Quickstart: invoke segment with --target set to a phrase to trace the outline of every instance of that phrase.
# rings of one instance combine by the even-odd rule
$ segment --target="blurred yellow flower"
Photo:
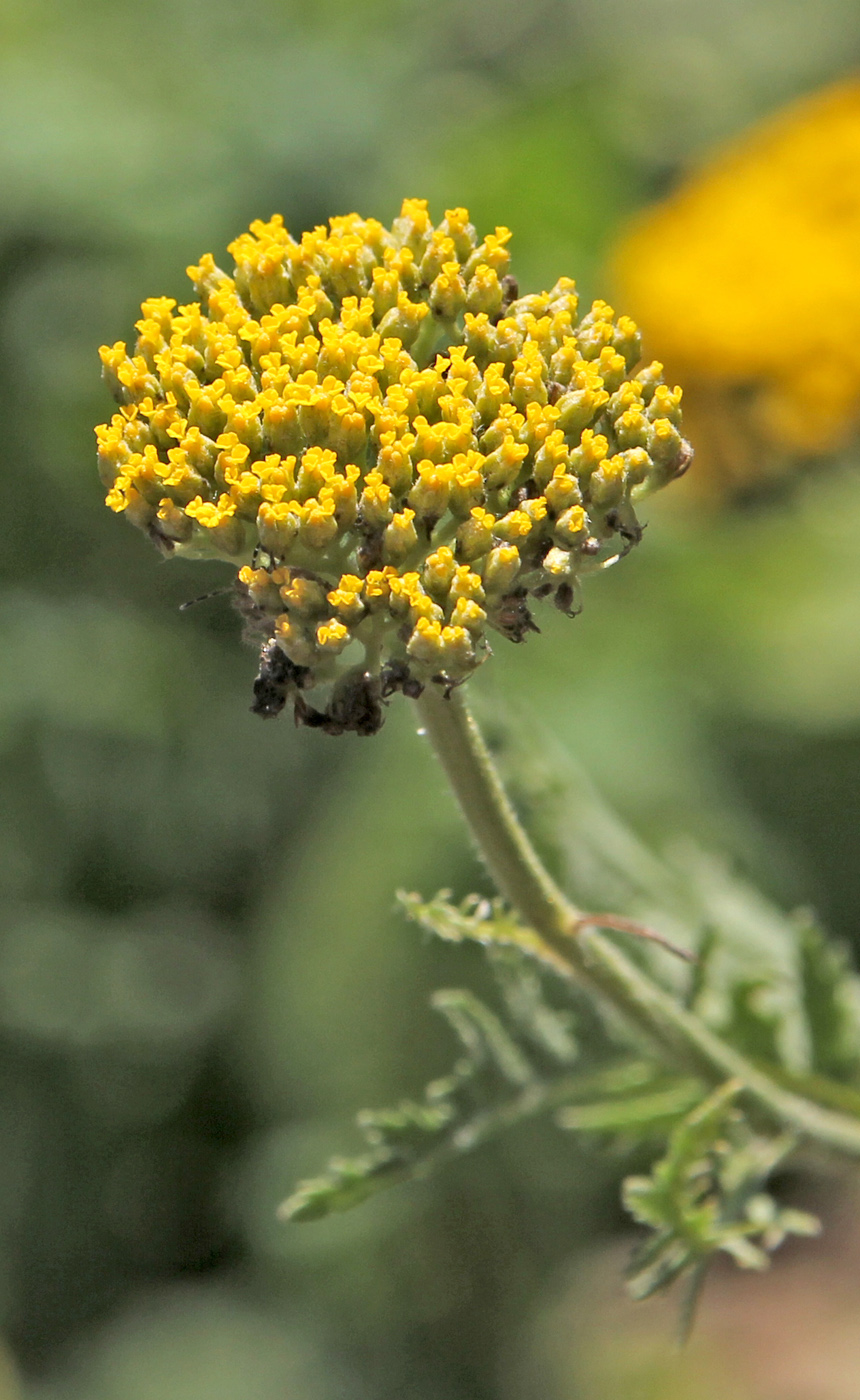
[[[733,143],[661,204],[640,216],[621,238],[611,260],[617,293],[648,328],[649,345],[684,382],[687,426],[698,455],[696,477],[700,485],[720,490],[753,486],[805,455],[829,454],[844,444],[860,423],[860,80],[849,80],[793,104]]]

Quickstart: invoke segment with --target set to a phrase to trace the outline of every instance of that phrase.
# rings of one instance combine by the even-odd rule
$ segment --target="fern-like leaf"
[[[554,1008],[546,998],[541,972],[555,967],[541,944],[496,903],[473,898],[454,906],[443,893],[425,904],[415,896],[401,897],[408,913],[426,929],[447,940],[473,940],[485,946],[502,995],[501,1015],[466,990],[441,990],[430,1003],[447,1020],[463,1051],[450,1074],[429,1084],[421,1101],[404,1101],[391,1110],[362,1112],[357,1121],[368,1149],[360,1156],[334,1158],[320,1177],[302,1182],[280,1210],[284,1219],[309,1220],[353,1206],[384,1187],[423,1175],[457,1155],[472,1149],[520,1121],[576,1103],[582,1119],[570,1118],[564,1126],[646,1136],[680,1118],[702,1095],[697,1081],[672,1079],[647,1062],[624,1055],[594,1071],[571,1069],[578,1055],[571,1011]]]
[[[666,1152],[648,1177],[633,1176],[624,1181],[623,1200],[632,1217],[651,1232],[633,1256],[628,1283],[633,1296],[641,1299],[669,1285],[682,1274],[692,1270],[698,1277],[717,1252],[728,1253],[741,1268],[765,1269],[771,1252],[790,1234],[807,1235],[817,1233],[818,1222],[806,1213],[780,1207],[764,1189],[769,1177],[795,1147],[789,1134],[768,1139],[755,1135],[734,1104],[742,1086],[733,1080],[715,1091],[671,1131]]]

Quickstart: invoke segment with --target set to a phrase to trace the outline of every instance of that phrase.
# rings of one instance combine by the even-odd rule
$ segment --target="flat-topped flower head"
[[[685,471],[692,453],[680,433],[680,390],[664,385],[658,363],[637,370],[641,343],[635,323],[597,301],[580,318],[574,282],[562,278],[549,292],[521,297],[508,271],[510,231],[501,227],[480,241],[464,209],[453,209],[434,227],[424,200],[406,200],[391,228],[350,214],[293,240],[279,217],[256,222],[230,246],[234,269],[228,276],[208,255],[188,271],[199,299],[181,307],[166,297],[143,302],[136,343],[101,348],[104,375],[121,406],[110,422],[97,428],[100,471],[111,509],[124,514],[167,554],[226,559],[237,569],[237,600],[263,650],[253,709],[270,716],[291,702],[297,720],[335,732],[375,733],[394,690],[416,697],[428,683],[449,691],[467,679],[489,652],[488,633],[519,642],[534,628],[530,600],[551,598],[565,613],[577,611],[579,578],[625,554],[641,535],[633,503]]]

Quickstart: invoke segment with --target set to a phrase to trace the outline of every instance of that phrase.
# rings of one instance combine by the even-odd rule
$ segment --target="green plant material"
[[[515,1035],[490,1008],[466,990],[439,990],[431,1004],[448,1021],[464,1052],[449,1075],[429,1084],[421,1102],[406,1100],[393,1109],[360,1113],[357,1122],[370,1150],[360,1157],[332,1159],[322,1177],[301,1183],[280,1209],[283,1219],[308,1220],[351,1207],[385,1186],[424,1175],[454,1155],[472,1149],[512,1123],[558,1106],[579,1087],[568,1074],[562,1083],[542,1080]]]
[[[808,918],[787,919],[747,886],[691,850],[664,869],[609,817],[598,825],[603,835],[621,832],[615,848],[606,840],[602,852],[629,876],[633,903],[637,876],[646,871],[649,895],[663,890],[674,927],[700,952],[680,991],[687,1011],[638,968],[653,964],[662,981],[666,957],[652,945],[637,943],[637,963],[631,962],[565,902],[522,833],[471,721],[466,713],[443,761],[467,811],[477,787],[475,829],[499,842],[490,864],[518,907],[514,914],[500,901],[471,896],[458,904],[444,891],[429,901],[401,893],[403,909],[419,926],[448,942],[475,942],[484,949],[502,992],[506,1013],[502,1017],[467,992],[439,992],[433,1004],[448,1019],[466,1052],[450,1076],[429,1086],[422,1101],[359,1119],[371,1151],[362,1158],[334,1160],[323,1177],[301,1185],[282,1210],[291,1219],[307,1219],[350,1206],[381,1186],[422,1174],[536,1113],[554,1111],[559,1127],[629,1143],[657,1141],[664,1149],[650,1176],[627,1178],[622,1197],[633,1218],[651,1232],[634,1256],[629,1286],[642,1298],[686,1274],[689,1282],[683,1325],[688,1326],[707,1265],[718,1252],[728,1253],[741,1267],[761,1269],[787,1234],[813,1234],[818,1227],[812,1216],[778,1205],[766,1185],[802,1140],[813,1140],[853,1153],[860,1094],[825,1074],[834,1069],[850,1081],[858,1065],[857,979]],[[579,1010],[594,1006],[587,990],[597,968],[596,1003],[609,1002],[593,1037],[547,1001],[543,973]],[[569,1072],[580,1041],[603,1063],[597,1070]],[[441,713],[436,738],[461,723],[451,702]],[[533,910],[540,933],[524,924],[522,907]],[[726,1041],[715,1038],[707,1023],[719,1027]],[[513,878],[505,862],[520,864]]]
[[[518,951],[490,945],[486,950],[509,1013],[533,1047],[549,1056],[552,1061],[565,1065],[572,1063],[579,1053],[574,1013],[550,1005],[545,997],[540,977],[537,972]]]
[[[359,1158],[333,1158],[322,1177],[301,1183],[281,1209],[282,1218],[305,1221],[350,1208],[385,1186],[421,1175],[458,1152],[467,1150],[518,1118],[528,1116],[545,1106],[546,1088],[536,1080],[530,1065],[496,1015],[467,991],[445,990],[435,994],[432,1004],[453,1028],[465,1053],[448,1076],[430,1083],[421,1102],[405,1101],[391,1110],[362,1112],[356,1121],[371,1150]]]
[[[767,1267],[768,1257],[788,1235],[814,1235],[820,1227],[816,1218],[804,1212],[779,1206],[763,1188],[774,1170],[787,1158],[797,1143],[789,1133],[769,1138],[754,1134],[735,1104],[743,1085],[731,1080],[713,1093],[670,1132],[666,1153],[648,1177],[630,1176],[623,1185],[623,1203],[636,1221],[651,1230],[650,1236],[635,1252],[629,1272],[629,1288],[635,1298],[644,1298],[663,1288],[691,1269],[697,1274],[720,1251],[728,1253],[740,1267],[757,1270]]]
[[[811,1067],[819,1073],[843,1082],[857,1081],[860,1064],[860,983],[850,964],[846,950],[827,938],[809,911],[802,911],[794,922],[798,932],[803,1004],[810,1037]]]
[[[476,895],[469,896],[459,904],[452,903],[450,891],[442,890],[432,900],[424,902],[419,895],[402,891],[398,893],[398,900],[408,917],[426,931],[447,942],[476,942],[489,950],[514,949],[538,961],[564,978],[569,980],[569,965],[549,944],[521,922],[499,899],[489,900]]]
[[[840,1094],[839,1085],[860,1085],[860,982],[845,949],[828,937],[809,910],[786,913],[720,860],[688,840],[674,844],[664,855],[649,849],[599,795],[550,737],[521,725],[500,727],[496,714],[495,733],[506,775],[510,767],[513,787],[565,884],[576,888],[584,902],[605,904],[697,951],[690,969],[641,943],[625,945],[665,986],[670,986],[689,1009],[749,1058],[792,1076],[814,1074],[830,1078],[836,1102],[858,1113],[860,1101]]]
[[[560,1127],[581,1132],[616,1133],[626,1136],[652,1136],[656,1133],[662,1133],[701,1099],[701,1082],[691,1078],[676,1081],[650,1092],[621,1096],[617,1099],[574,1106],[560,1110],[555,1119]]]
[[[591,1072],[569,1070],[578,1054],[571,1011],[558,1010],[548,1002],[538,969],[545,960],[543,949],[497,902],[471,896],[456,906],[442,893],[424,903],[415,895],[400,895],[405,910],[420,926],[447,941],[473,939],[485,947],[505,1005],[500,1015],[467,990],[441,990],[432,997],[432,1006],[448,1021],[464,1052],[449,1075],[429,1084],[421,1101],[403,1101],[394,1109],[361,1113],[357,1122],[370,1150],[357,1158],[333,1158],[322,1176],[302,1183],[280,1209],[284,1219],[308,1220],[352,1207],[383,1187],[425,1175],[455,1156],[474,1149],[503,1130],[529,1118],[561,1109],[557,1120],[563,1128],[647,1138],[663,1132],[701,1099],[702,1084],[694,1078],[669,1076],[654,1064],[625,1054]]]

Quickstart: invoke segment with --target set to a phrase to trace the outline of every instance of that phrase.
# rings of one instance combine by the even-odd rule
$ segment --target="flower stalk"
[[[522,919],[566,963],[570,978],[594,993],[644,1036],[671,1066],[703,1078],[710,1087],[735,1079],[742,1087],[743,1095],[774,1123],[801,1135],[820,1147],[853,1157],[860,1156],[860,1120],[786,1089],[716,1035],[700,1018],[683,1007],[604,935],[563,894],[549,875],[518,819],[478,727],[459,692],[446,697],[429,687],[417,701],[421,722],[448,779],[480,853],[500,891]]]

